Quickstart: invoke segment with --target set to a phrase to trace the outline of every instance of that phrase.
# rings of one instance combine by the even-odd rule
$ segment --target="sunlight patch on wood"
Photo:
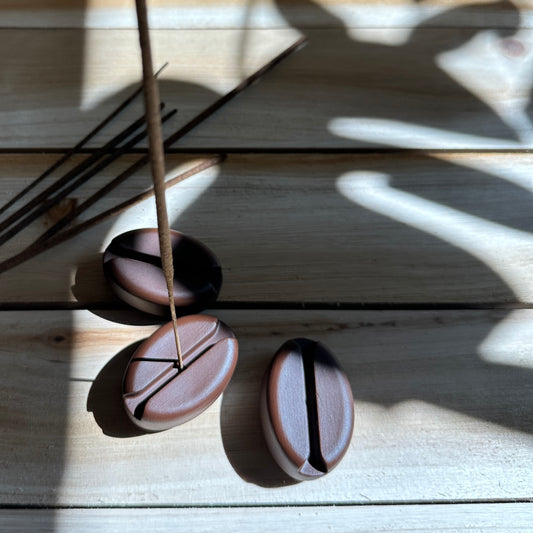
[[[509,365],[520,367],[533,369],[533,312],[530,310],[515,310],[495,326],[479,347],[480,358],[492,364]]]
[[[331,120],[328,125],[329,131],[337,136],[378,145],[391,147],[421,149],[436,149],[459,150],[467,147],[472,150],[481,149],[496,149],[509,150],[525,148],[523,144],[513,141],[489,138],[468,134],[458,133],[442,129],[416,125],[398,121],[385,119],[377,119],[365,117],[357,118],[342,117]]]
[[[211,168],[167,190],[167,205],[169,220],[172,227],[179,231],[179,217],[189,209],[211,186],[215,182],[218,172],[217,168]],[[157,219],[154,198],[150,198],[126,212],[116,219],[110,231],[102,243],[102,251],[112,238],[123,232],[143,227],[157,227]],[[167,180],[192,167],[197,162],[189,162],[175,167],[167,168]],[[149,182],[146,187],[149,188]]]
[[[386,175],[364,172],[347,172],[337,180],[337,187],[340,193],[352,201],[375,212],[432,235],[464,251],[480,260],[501,277],[514,292],[521,301],[529,302],[533,301],[533,288],[525,281],[532,261],[524,261],[523,253],[530,257],[533,246],[533,237],[531,233],[510,228],[422,198],[389,186]]]
[[[532,123],[526,112],[533,83],[532,73],[533,61],[533,33],[524,31],[512,37],[502,38],[496,31],[485,31],[477,34],[468,42],[459,48],[439,54],[436,59],[438,66],[460,85],[465,88],[488,106],[512,128],[525,143],[532,140]]]
[[[458,26],[510,26],[514,23],[513,6],[522,11],[523,25],[531,25],[531,6],[527,0],[515,0],[513,4],[505,5],[477,0],[467,2],[443,0],[417,2],[413,0],[380,0],[373,2],[369,0],[322,0],[312,4],[308,2],[285,2],[285,8],[298,23],[308,27],[331,26],[338,23],[333,18],[352,28],[374,27],[414,27],[420,24],[436,27],[452,24]],[[274,0],[210,0],[202,2],[162,0],[150,6],[150,25],[154,28],[170,28],[181,29],[286,27],[287,24]],[[122,28],[136,28],[136,17],[133,3],[122,0],[48,1],[44,5],[34,0],[16,2],[11,0],[3,3],[0,8],[3,26],[49,27]],[[451,12],[452,16],[442,21],[438,16]]]

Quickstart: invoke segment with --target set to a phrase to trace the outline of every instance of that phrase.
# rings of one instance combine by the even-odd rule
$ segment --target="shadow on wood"
[[[242,301],[281,296],[295,301],[350,302],[403,302],[408,294],[416,302],[516,302],[516,292],[479,258],[447,242],[348,200],[337,189],[338,176],[355,171],[379,172],[391,177],[391,186],[510,228],[531,232],[530,198],[522,189],[491,175],[426,157],[399,160],[381,156],[340,156],[332,166],[324,159],[309,176],[308,168],[274,155],[264,158],[257,167],[252,158],[226,162],[215,184],[173,224],[181,230],[212,244],[227,273],[222,298]],[[492,109],[439,69],[435,62],[437,55],[461,45],[479,30],[464,28],[439,32],[439,40],[418,40],[424,28],[416,28],[407,44],[396,47],[358,42],[348,37],[342,24],[312,2],[305,3],[334,29],[310,31],[309,46],[240,98],[198,130],[212,132],[213,144],[238,147],[241,130],[263,148],[267,132],[272,146],[287,150],[294,146],[351,148],[370,145],[333,135],[328,126],[335,117],[376,117],[474,135],[513,140],[517,135]],[[521,432],[532,433],[533,377],[530,369],[487,363],[479,358],[479,347],[507,312],[502,311],[451,314],[449,320],[428,313],[427,319],[412,323],[383,312],[358,321],[356,313],[345,323],[314,319],[304,311],[299,321],[288,324],[277,316],[265,331],[277,341],[301,335],[323,340],[338,356],[349,375],[356,399],[389,407],[404,401],[418,400]],[[70,336],[74,326],[69,323],[51,341],[42,364],[56,364],[56,344],[61,344],[61,356],[52,383],[33,375],[31,394],[42,396],[43,413],[8,413],[18,431],[5,437],[6,449],[15,450],[31,441],[33,463],[22,468],[13,461],[3,481],[9,487],[43,486],[59,488],[62,474],[69,379]],[[264,355],[264,369],[246,359],[246,352],[256,349],[252,332],[236,328],[244,349],[235,376],[223,397],[221,419],[224,447],[231,463],[242,478],[267,487],[288,484],[269,458],[260,430],[257,405],[241,405],[238,398],[256,388],[258,397],[262,375],[271,354]],[[1,64],[6,90],[17,85],[17,61],[43,62],[43,45],[65,51],[51,69],[60,122],[86,118],[80,109],[79,79],[71,80],[66,90],[53,71],[63,61],[82,65],[83,31],[72,30],[67,43],[49,41],[47,31],[23,59],[7,53]],[[139,435],[123,413],[119,384],[133,348],[129,347],[116,355],[100,373],[91,390],[87,405],[105,434],[120,437]],[[219,96],[205,87],[179,82],[164,82],[161,92],[185,103],[184,121]],[[32,105],[34,95],[13,95],[2,103],[4,110],[28,111],[31,122],[20,127],[33,128],[40,110]],[[7,384],[27,382],[26,369],[14,351],[4,361]],[[409,164],[426,165],[429,180],[410,182]],[[484,202],[479,193],[488,182],[501,204]],[[100,245],[108,231],[99,227],[91,233],[92,242]],[[15,34],[6,33],[5,47],[16,51]],[[43,440],[36,428],[46,425],[46,440],[53,432],[53,442]],[[8,495],[3,503],[20,504],[19,495]],[[231,202],[232,194],[244,183],[239,202]],[[24,394],[17,390],[19,405],[24,406]],[[46,505],[54,505],[53,496],[47,496]],[[327,98],[332,87],[336,98]],[[266,173],[270,179],[257,184]]]
[[[236,472],[243,480],[263,487],[274,488],[292,485],[298,482],[290,477],[279,467],[270,454],[263,436],[259,415],[259,394],[261,389],[262,371],[267,370],[257,364],[257,357],[247,357],[247,353],[242,353],[242,346],[240,346],[241,353],[236,370],[223,396],[220,417],[221,434],[225,452],[232,466]],[[239,338],[239,342],[244,341],[245,348],[250,340]],[[241,401],[251,397],[252,401]]]
[[[224,395],[221,410],[221,428],[225,451],[236,472],[246,481],[264,486],[282,486],[268,482],[278,469],[272,464],[263,439],[259,418],[259,392],[263,375],[278,344],[293,336],[303,336],[320,341],[336,355],[350,381],[356,406],[353,442],[349,454],[365,450],[384,438],[383,432],[391,431],[391,444],[396,440],[394,423],[402,426],[402,436],[411,426],[412,449],[422,453],[445,453],[456,446],[457,435],[472,431],[472,447],[465,456],[470,457],[477,446],[475,428],[485,422],[529,434],[533,434],[533,372],[530,368],[490,363],[480,358],[478,343],[507,315],[504,310],[394,311],[260,311],[256,321],[251,311],[243,322],[232,324],[240,343],[240,357],[236,372]],[[396,413],[388,422],[371,419],[366,407],[364,417],[365,429],[362,433],[360,406],[370,404],[387,409],[397,408],[404,403],[410,404],[403,421]],[[433,427],[442,428],[443,423],[449,424],[449,433],[439,431],[439,441],[431,452],[423,448]],[[457,476],[458,486],[468,486],[471,480],[467,470]],[[526,310],[518,324],[527,329],[531,315]],[[396,465],[406,459],[399,456],[388,458]],[[272,354],[262,355],[264,347],[272,345]],[[447,411],[444,423],[443,412],[431,411],[432,406]],[[438,417],[435,423],[427,414],[432,412]],[[353,479],[354,492],[361,481]],[[487,431],[497,438],[498,431]]]
[[[124,408],[122,396],[124,374],[127,366],[133,354],[143,341],[139,341],[125,348],[109,360],[96,377],[90,390],[87,401],[87,410],[93,413],[96,422],[105,434],[112,437],[125,438],[134,437],[146,434],[147,432],[138,428],[128,417]]]

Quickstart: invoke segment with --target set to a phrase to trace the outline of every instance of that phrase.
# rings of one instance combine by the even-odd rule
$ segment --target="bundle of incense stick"
[[[113,208],[63,231],[58,231],[68,225],[88,208],[146,165],[150,157],[146,155],[141,157],[134,163],[101,189],[91,196],[48,231],[19,253],[7,259],[0,263],[0,274],[72,238],[82,232],[125,210],[152,195],[154,191],[148,191],[126,201]],[[166,139],[163,144],[163,149],[167,149],[247,88],[256,82],[265,74],[305,43],[306,38],[302,37],[258,70],[244,80],[233,89],[219,98],[205,109]],[[38,178],[28,187],[0,209],[0,214],[13,204],[35,184],[49,175],[74,154],[78,152],[82,145],[94,134],[94,130],[61,158],[57,163]],[[220,163],[223,156],[217,156],[206,161],[167,182],[166,187],[177,183],[209,167]],[[95,129],[101,129],[123,109],[119,107]],[[2,222],[8,227],[14,220]],[[120,155],[130,148],[120,149]],[[100,165],[94,173],[104,168]],[[53,203],[49,202],[46,209],[50,208]],[[129,101],[120,105],[126,107]],[[60,195],[54,199],[61,199]],[[84,166],[82,170],[88,170]],[[78,171],[74,174],[78,176]]]
[[[39,216],[57,204],[69,194],[81,186],[125,153],[129,151],[139,142],[146,137],[147,132],[146,128],[128,140],[127,138],[144,124],[145,118],[141,117],[125,130],[110,141],[103,147],[68,172],[62,177],[39,194],[32,200],[18,210],[0,225],[0,230],[4,229],[11,224],[11,228],[7,229],[0,237],[0,245],[4,243],[26,227]],[[175,114],[177,110],[172,110],[163,117],[161,121],[165,122]],[[124,144],[118,147],[115,145],[122,140],[127,140]]]
[[[0,208],[0,215],[26,195],[46,178],[81,151],[83,147],[111,122],[115,118],[142,92],[143,88],[142,84],[102,121],[71,149],[66,152],[63,156],[47,169],[31,183]],[[157,78],[168,65],[166,62],[154,75]]]
[[[136,131],[145,125],[144,115],[96,151],[89,157],[73,168],[66,174],[0,223],[0,232],[16,223],[20,225],[20,217],[45,202],[49,202],[48,207],[43,209],[37,216],[56,203],[52,201],[51,195],[73,180],[83,171],[88,169],[97,162],[114,151],[118,152],[114,158],[108,161],[108,164],[128,149],[128,145],[117,149],[120,143],[128,139]],[[42,181],[64,165],[74,156],[80,153],[87,143],[92,139],[123,111],[127,108],[142,91],[142,84],[79,142],[32,182],[0,208],[0,215],[37,187]],[[168,65],[166,62],[154,75],[156,79]],[[5,236],[4,242],[14,235]],[[59,196],[56,201],[60,201],[63,197]],[[21,228],[26,226],[21,224]],[[28,219],[28,223],[32,221]]]

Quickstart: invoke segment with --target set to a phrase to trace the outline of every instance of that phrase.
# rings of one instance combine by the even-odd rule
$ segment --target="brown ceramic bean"
[[[286,342],[277,352],[265,376],[261,398],[261,419],[266,441],[274,459],[289,476],[299,480],[316,479],[331,471],[343,457],[350,443],[354,422],[353,399],[349,382],[332,354],[320,343],[306,339],[295,339]]]
[[[123,300],[130,305],[145,312],[158,315],[168,315],[169,311],[167,286],[161,263],[158,232],[154,227],[129,231],[114,238],[105,251],[103,259],[104,273],[114,292]],[[221,288],[222,278],[221,266],[211,251],[201,243],[176,231],[171,231],[171,239],[173,251],[174,273],[174,300],[179,314],[188,314],[199,311],[207,307],[215,301]]]
[[[190,315],[178,319],[178,329],[184,366],[181,371],[179,367],[172,322],[162,327],[146,340],[135,352],[125,372],[123,391],[123,400],[126,411],[132,421],[139,427],[148,431],[160,431],[186,422],[199,414],[213,403],[225,389],[234,371],[238,355],[238,344],[234,334],[228,326],[214,317],[203,315]]]

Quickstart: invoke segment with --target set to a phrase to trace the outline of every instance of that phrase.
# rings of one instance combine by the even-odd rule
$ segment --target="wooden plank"
[[[169,191],[168,202],[173,227],[205,242],[218,256],[225,270],[221,301],[381,303],[533,303],[531,201],[533,156],[529,154],[377,154],[349,155],[231,155],[220,167],[211,169]],[[82,305],[114,301],[100,267],[101,253],[113,237],[122,232],[141,227],[155,227],[154,201],[147,201],[128,212],[93,229],[0,276],[0,301],[15,303],[79,301]],[[57,156],[25,155],[1,155],[0,160],[0,203],[4,202],[54,161]],[[91,213],[107,209],[149,187],[149,177],[145,169],[98,204]],[[29,245],[45,228],[46,220],[41,220],[2,248],[3,259]],[[80,201],[136,159],[127,157],[73,197]],[[168,157],[169,175],[191,166],[200,156],[173,155]]]
[[[533,392],[532,311],[498,311],[370,312],[276,311],[224,311],[217,315],[234,328],[240,344],[240,357],[234,377],[222,398],[192,422],[162,433],[138,435],[125,420],[120,401],[122,373],[134,346],[156,327],[138,324],[135,316],[109,313],[100,317],[88,311],[0,312],[3,335],[0,362],[0,401],[3,431],[0,446],[0,500],[3,505],[86,506],[292,505],[498,501],[529,499],[533,493]],[[285,339],[302,336],[320,340],[336,354],[351,382],[355,401],[356,425],[352,442],[343,462],[327,476],[314,482],[291,484],[272,463],[263,441],[257,414],[260,383],[271,356]]]
[[[241,0],[205,0],[200,3],[189,0],[161,0],[150,5],[151,26],[155,28],[205,29],[271,27],[279,27],[290,22],[309,27],[334,27],[340,18],[349,27],[413,27],[420,24],[431,27],[454,26],[477,26],[515,27],[517,23],[517,12],[521,13],[523,26],[531,24],[531,4],[526,0],[518,0],[514,2],[472,1],[467,3],[459,0],[435,0],[418,5],[405,0],[380,0],[373,2],[366,0],[323,0],[319,2],[258,0],[252,3]],[[135,6],[125,0],[50,0],[46,2],[31,0],[5,0],[0,7],[3,27],[35,27],[136,28]]]
[[[432,533],[436,531],[450,533],[470,532],[474,528],[477,533],[509,533],[514,532],[527,533],[533,531],[531,524],[532,504],[515,503],[495,504],[487,504],[386,506],[336,507],[302,507],[199,509],[69,509],[47,510],[4,510],[0,512],[0,525],[4,525],[5,530],[16,533],[37,529],[43,533],[81,532],[120,532],[126,529],[132,533],[143,532],[148,528],[155,533],[165,532],[174,527],[181,528],[185,522],[190,530],[215,532],[240,531],[251,531],[266,532],[290,529],[295,532],[365,533],[369,531],[384,533],[397,533],[414,531]]]
[[[373,146],[449,149],[532,148],[533,142],[530,101],[533,30],[523,30],[514,38],[501,39],[496,32],[484,32],[476,28],[420,28],[408,36],[403,29],[363,29],[353,35],[341,28],[304,30],[310,43],[180,143],[183,148],[362,148]],[[12,51],[1,59],[2,83],[0,149],[69,147],[88,131],[90,125],[98,123],[141,80],[137,32],[133,30],[79,30],[0,29],[0,48]],[[301,31],[281,28],[249,31],[245,37],[237,30],[154,30],[155,65],[170,62],[161,82],[162,99],[180,109],[176,124],[182,124],[296,40]],[[122,117],[116,125],[126,124]]]

